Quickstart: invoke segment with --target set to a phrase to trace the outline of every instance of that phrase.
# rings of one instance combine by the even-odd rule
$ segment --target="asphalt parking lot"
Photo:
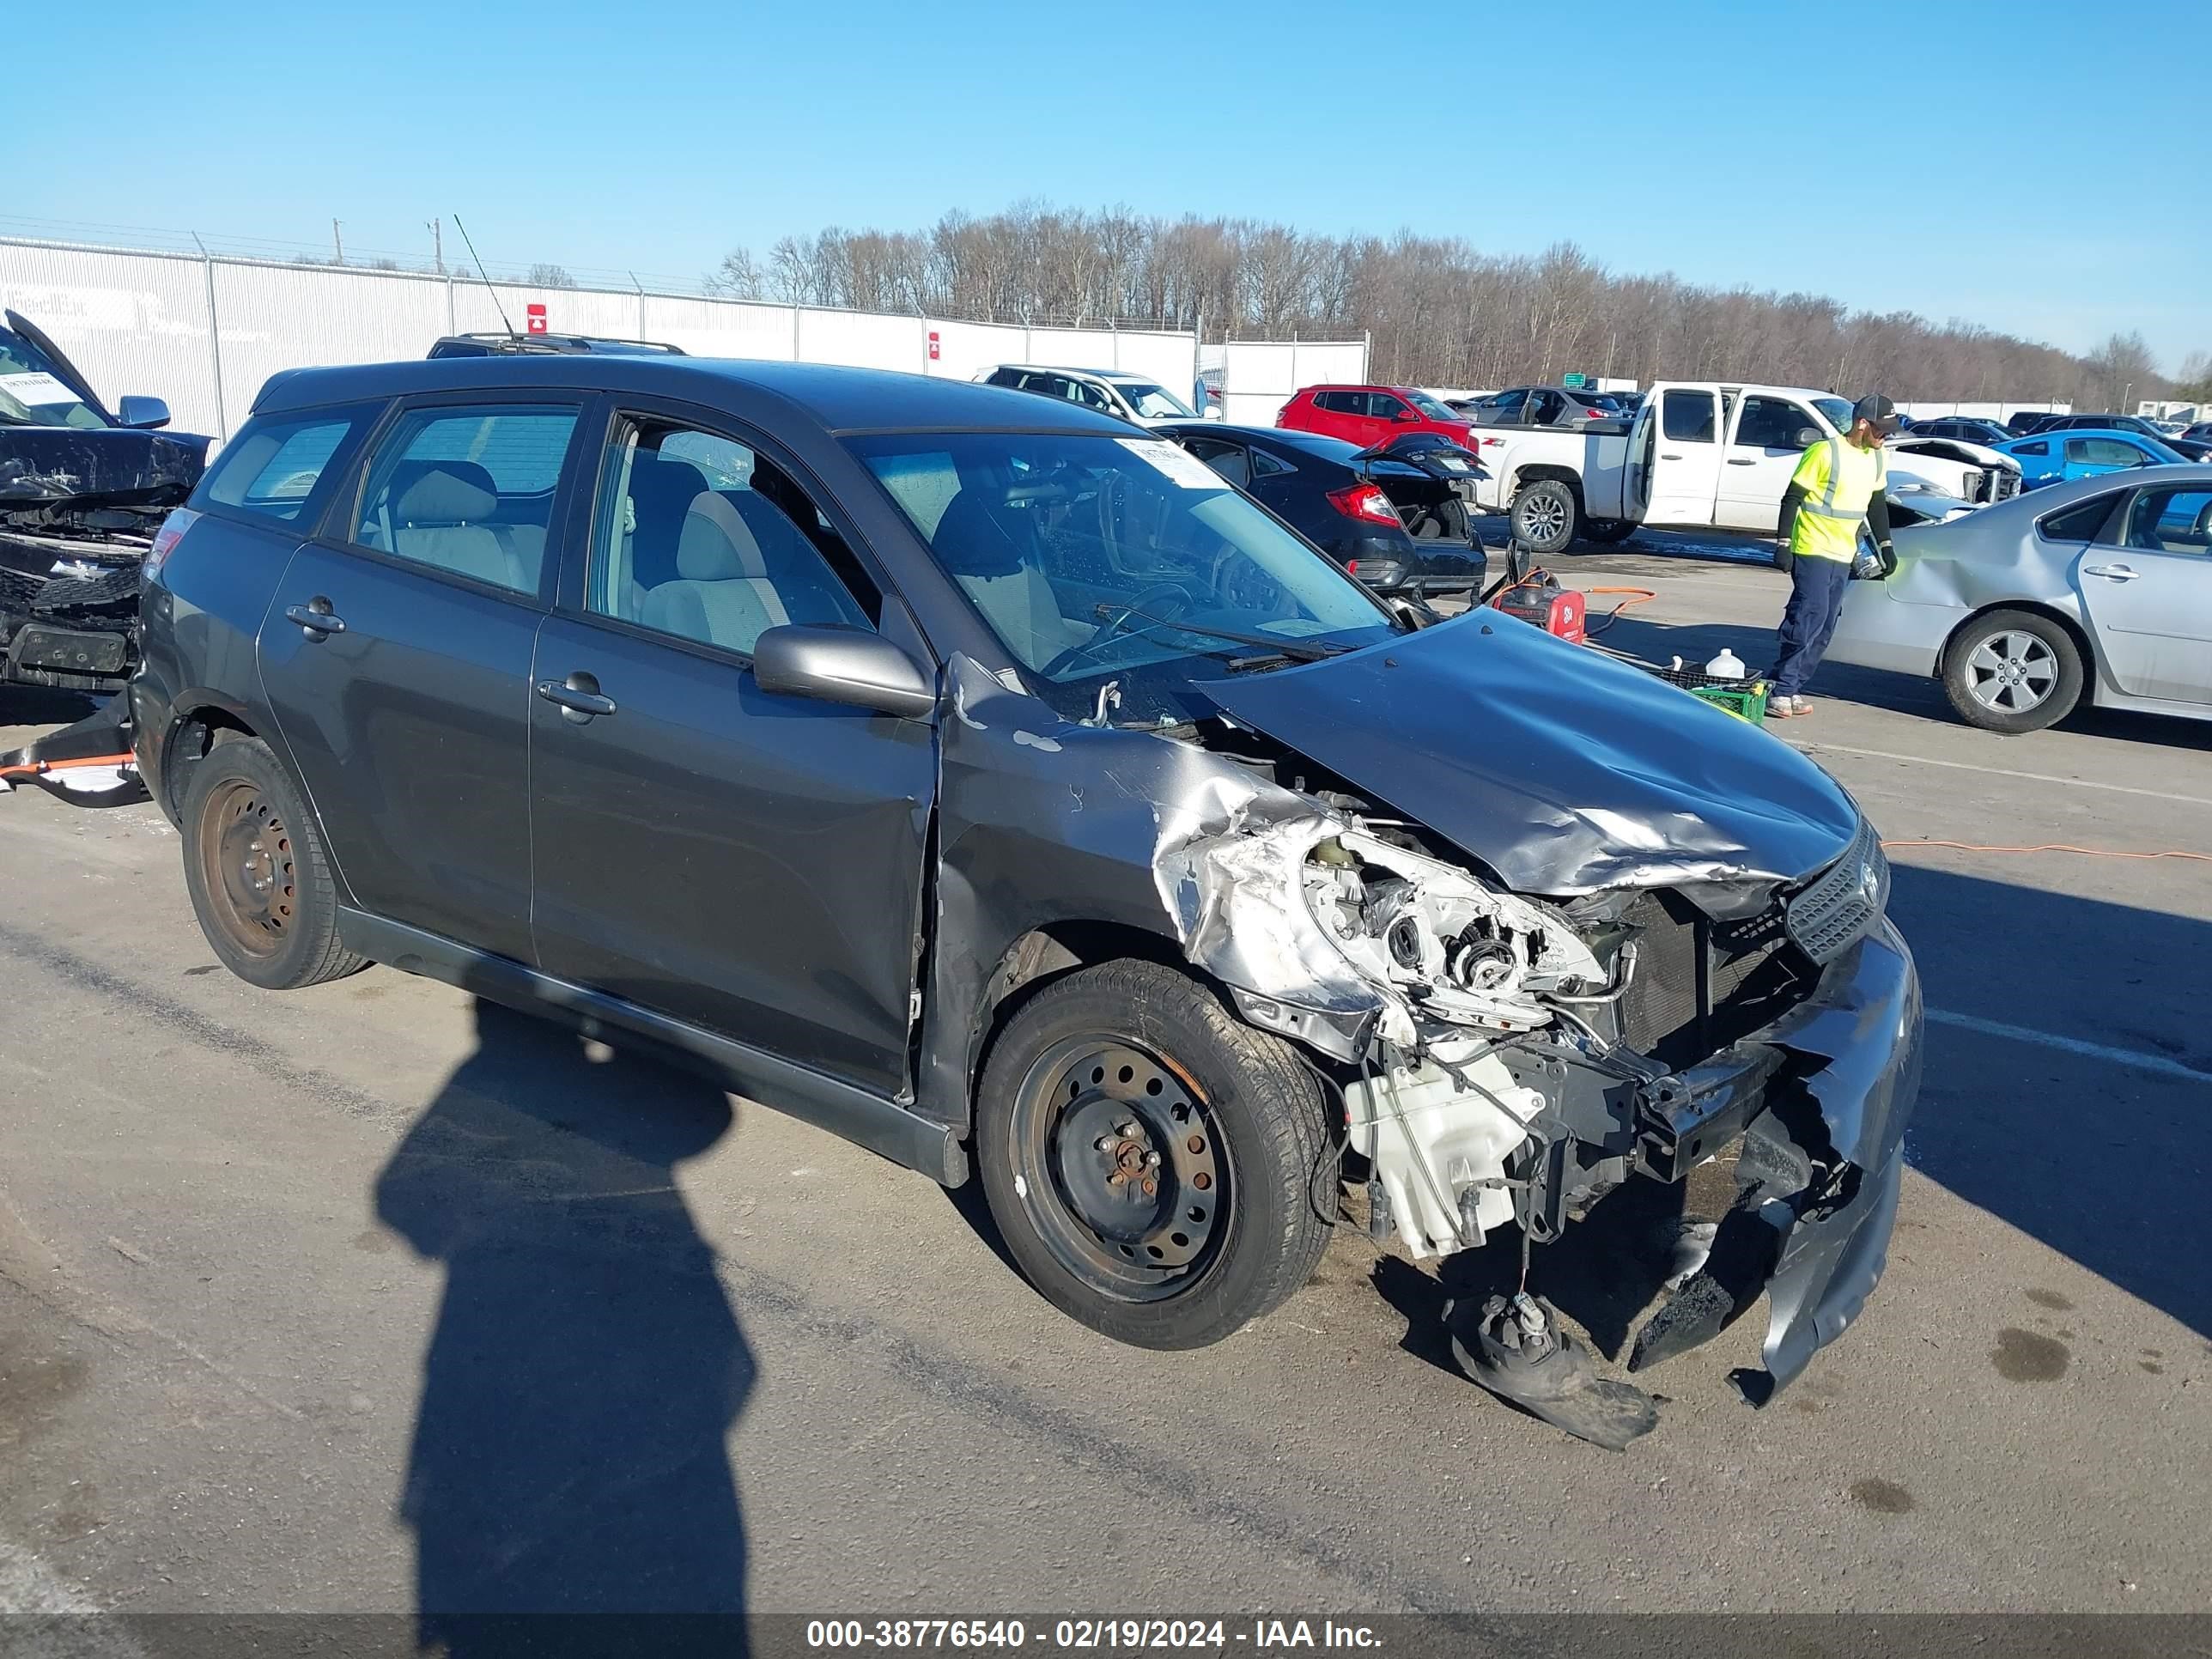
[[[1121,1613],[1261,1610],[2195,1610],[2212,1600],[2212,1208],[2207,1206],[2212,873],[2203,863],[1893,846],[1896,913],[1921,959],[1930,1016],[1929,1058],[1889,1273],[1862,1321],[1766,1412],[1749,1412],[1723,1380],[1756,1353],[1763,1315],[1655,1374],[1662,1425],[1622,1455],[1597,1451],[1495,1404],[1449,1370],[1434,1282],[1348,1232],[1282,1313],[1212,1349],[1175,1356],[1117,1347],[1054,1313],[1003,1263],[963,1203],[850,1146],[678,1073],[383,968],[290,996],[259,993],[216,968],[191,919],[173,835],[150,806],[85,812],[27,790],[0,806],[0,1604],[165,1610],[412,1607],[417,1578],[466,1586],[480,1517],[526,1516],[532,1547],[498,1571],[563,1598],[620,1582],[703,1605]],[[2003,740],[1956,723],[1936,684],[1831,667],[1814,684],[1818,712],[1783,729],[1849,785],[1890,841],[2212,851],[2212,726],[2088,713],[2042,734]],[[1561,563],[1570,580],[1657,590],[1604,637],[1643,656],[1765,659],[1785,579],[1656,538]],[[1606,1295],[1609,1261],[1637,1241],[1595,1220],[1538,1279],[1608,1351],[1631,1327]],[[0,749],[81,711],[54,698],[0,708]],[[450,1428],[469,1453],[414,1451],[417,1419]]]

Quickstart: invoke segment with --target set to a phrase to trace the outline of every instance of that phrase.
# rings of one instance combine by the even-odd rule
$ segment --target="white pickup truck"
[[[1832,392],[1778,386],[1662,382],[1653,386],[1632,420],[1593,422],[1580,428],[1475,424],[1470,433],[1487,474],[1474,485],[1477,506],[1510,512],[1514,536],[1539,556],[1557,556],[1579,538],[1604,542],[1622,540],[1638,526],[1711,530],[1771,538],[1778,534],[1781,502],[1803,449],[1849,428],[1852,403]],[[1945,518],[1976,504],[1942,493],[1948,484],[1913,479],[1928,489],[1926,517]],[[1911,476],[1911,460],[1892,453],[1892,500]]]

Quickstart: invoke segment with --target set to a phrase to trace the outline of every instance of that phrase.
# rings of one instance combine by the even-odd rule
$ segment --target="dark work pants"
[[[1850,573],[1849,562],[1800,555],[1792,560],[1792,592],[1778,629],[1778,649],[1770,691],[1777,697],[1800,694],[1820,665],[1836,628]]]

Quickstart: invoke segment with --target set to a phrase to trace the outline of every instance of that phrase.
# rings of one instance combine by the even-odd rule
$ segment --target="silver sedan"
[[[1906,526],[1894,532],[1898,566],[1886,579],[1852,583],[1828,655],[1833,660],[1941,678],[1954,708],[1969,723],[2006,734],[2035,731],[2060,720],[2081,702],[2212,720],[2212,465],[2154,466],[2055,484],[1944,523]]]

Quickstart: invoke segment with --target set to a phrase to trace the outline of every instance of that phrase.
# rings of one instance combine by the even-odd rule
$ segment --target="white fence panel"
[[[972,380],[979,373],[999,364],[1027,362],[1029,342],[1026,330],[1018,325],[969,323],[931,319],[927,326],[939,336],[939,357],[927,362],[927,373],[939,378]]]
[[[789,362],[794,360],[797,343],[795,311],[790,307],[650,294],[646,300],[640,337],[672,344],[689,354],[707,356]]]
[[[544,307],[544,331],[629,338],[640,337],[640,295],[633,292],[539,288],[516,284],[495,284],[489,290],[479,281],[457,280],[453,285],[452,311],[457,333],[497,331],[509,326],[520,332],[530,331],[529,306]]]
[[[1365,340],[1332,342],[1229,341],[1224,352],[1224,418],[1233,424],[1273,426],[1284,404],[1297,390],[1317,384],[1365,383],[1369,373]]]
[[[893,369],[921,374],[926,368],[926,323],[921,317],[801,308],[798,324],[798,356],[801,362]]]
[[[222,350],[226,430],[234,433],[245,419],[264,381],[273,374],[293,368],[420,359],[447,326],[447,286],[440,277],[218,261],[214,265],[217,325]]]
[[[1124,372],[1147,375],[1182,401],[1188,404],[1197,376],[1197,345],[1194,335],[1146,331],[1120,331],[1117,335],[1118,360],[1114,366]]]
[[[221,418],[207,303],[206,265],[196,258],[0,244],[0,305],[17,312],[44,332],[76,364],[111,411],[123,394],[157,395],[168,402],[177,430],[220,435]]]
[[[531,305],[542,305],[546,331],[665,341],[694,355],[832,363],[968,379],[993,363],[1028,361],[1140,372],[1186,397],[1196,370],[1193,336],[1154,331],[1078,330],[969,323],[623,290],[538,288],[509,283],[490,289],[474,277],[160,254],[0,240],[0,302],[25,313],[75,359],[108,402],[126,392],[163,397],[180,428],[225,437],[243,422],[266,378],[289,368],[422,358],[441,334],[529,329]],[[938,336],[938,357],[928,356],[931,331]]]

